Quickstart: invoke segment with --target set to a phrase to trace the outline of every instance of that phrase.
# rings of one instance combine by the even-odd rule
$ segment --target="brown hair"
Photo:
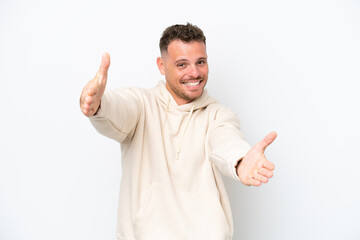
[[[166,52],[169,45],[171,41],[179,39],[180,40],[184,42],[188,42],[197,41],[202,42],[206,45],[206,38],[204,35],[202,30],[198,27],[189,23],[185,24],[187,25],[182,25],[178,24],[167,27],[164,31],[161,38],[160,39],[159,48],[160,46],[160,52]]]

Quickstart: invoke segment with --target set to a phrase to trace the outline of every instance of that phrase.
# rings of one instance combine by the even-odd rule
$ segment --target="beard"
[[[167,81],[168,85],[173,93],[179,98],[180,98],[186,101],[187,102],[191,102],[201,97],[202,96],[205,85],[200,89],[196,91],[187,91],[181,88],[182,83],[181,82],[180,86],[172,83],[171,81]],[[202,81],[198,84],[203,84],[204,80],[206,80],[202,77],[198,77],[198,78],[187,79],[186,81]]]

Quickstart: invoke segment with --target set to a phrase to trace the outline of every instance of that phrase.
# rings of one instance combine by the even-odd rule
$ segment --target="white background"
[[[191,22],[202,28],[206,34],[210,69],[208,89],[219,101],[235,110],[241,119],[243,132],[250,144],[254,144],[272,130],[278,131],[278,138],[267,150],[267,155],[276,165],[275,176],[269,183],[259,188],[243,186],[230,179],[225,179],[233,208],[235,231],[234,239],[258,240],[319,239],[360,239],[360,191],[359,126],[360,34],[360,1],[279,0],[229,1],[190,0],[176,1],[104,1],[72,0],[52,1],[38,0],[28,1],[0,0],[0,240],[115,239],[116,211],[121,173],[119,145],[98,134],[80,111],[78,102],[82,87],[96,74],[103,52],[110,52],[112,61],[109,73],[108,88],[127,86],[152,87],[162,78],[156,66],[156,58],[159,54],[158,42],[162,32],[170,24]]]

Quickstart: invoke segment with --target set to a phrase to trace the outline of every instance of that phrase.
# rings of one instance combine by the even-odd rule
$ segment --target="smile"
[[[199,85],[201,81],[197,81],[199,82],[192,82],[182,83],[186,86],[195,86]]]

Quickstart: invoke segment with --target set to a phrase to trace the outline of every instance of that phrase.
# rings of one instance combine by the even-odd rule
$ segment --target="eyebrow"
[[[207,60],[207,57],[201,57],[197,60]]]
[[[186,59],[178,59],[180,60],[176,60],[175,63],[175,64],[181,62],[187,62],[190,60]],[[207,57],[201,57],[197,59],[197,61],[202,60],[207,60]]]
[[[180,59],[178,60],[177,61],[176,59],[175,64],[181,62],[186,62],[190,60],[187,59]]]

